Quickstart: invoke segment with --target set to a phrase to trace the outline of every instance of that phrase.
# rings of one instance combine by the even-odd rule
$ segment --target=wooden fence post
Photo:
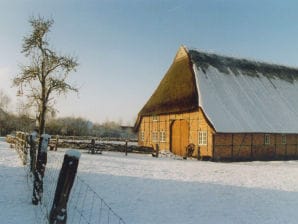
[[[91,142],[91,148],[90,151],[91,149],[91,154],[95,154],[95,139],[92,139]]]
[[[22,148],[21,146],[22,152],[22,159],[23,165],[26,165],[27,163],[28,154],[27,147],[26,137],[25,133],[23,133],[22,138]]]
[[[198,146],[197,159],[200,160],[201,160],[200,146]]]
[[[37,156],[37,160],[34,172],[33,192],[32,200],[32,204],[37,205],[41,202],[43,191],[43,179],[47,161],[47,151],[49,140],[50,140],[50,136],[46,134],[43,134],[40,138],[40,142]]]
[[[54,199],[49,218],[50,224],[65,224],[67,220],[67,204],[69,197],[70,192],[74,182],[77,171],[79,160],[81,153],[77,150],[68,150],[65,154],[63,163],[59,176],[57,185]]]
[[[125,140],[125,156],[127,156],[128,152],[128,140]]]
[[[156,158],[160,157],[159,156],[159,146],[160,145],[156,144]]]
[[[36,143],[37,133],[38,132],[34,131],[30,134],[29,138],[30,152],[29,150],[30,158],[30,172],[33,173],[34,171],[36,160]]]
[[[59,136],[57,134],[56,139],[55,149],[53,150],[57,151],[59,140]]]

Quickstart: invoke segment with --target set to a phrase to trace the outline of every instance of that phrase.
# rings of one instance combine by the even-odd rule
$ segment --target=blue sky
[[[232,56],[252,59],[298,67],[298,1],[251,0],[247,1],[235,0],[185,0],[181,1],[171,0],[158,1],[136,0],[87,0],[83,1],[73,0],[0,0],[0,86],[13,100],[12,109],[17,101],[16,96],[16,89],[11,88],[11,80],[19,70],[19,65],[27,61],[21,53],[22,38],[31,31],[28,20],[31,16],[41,16],[54,19],[55,23],[49,36],[49,41],[57,51],[77,57],[80,64],[77,72],[70,75],[70,81],[78,86],[80,90],[79,96],[73,93],[59,99],[56,106],[59,111],[58,116],[81,116],[95,122],[102,122],[108,120],[121,121],[125,123],[133,124],[138,112],[146,102],[153,92],[169,67],[180,45]]]

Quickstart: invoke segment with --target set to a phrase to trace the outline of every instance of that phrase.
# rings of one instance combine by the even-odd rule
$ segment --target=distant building
[[[138,132],[138,144],[145,146],[154,146],[159,145],[160,150],[168,150],[178,155],[185,156],[187,152],[187,146],[192,144],[194,149],[192,156],[203,158],[210,158],[214,160],[262,160],[298,158],[298,69],[289,67],[211,54],[181,47],[178,52],[171,66],[155,91],[138,115],[135,128]]]

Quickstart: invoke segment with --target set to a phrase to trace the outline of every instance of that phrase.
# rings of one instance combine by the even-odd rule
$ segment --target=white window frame
[[[166,142],[166,132],[164,131],[160,131],[160,142]]]
[[[145,139],[144,136],[144,131],[141,131],[140,134],[140,139],[143,143]]]
[[[265,134],[264,139],[264,144],[266,145],[270,145],[270,134]]]
[[[287,142],[286,135],[282,135],[281,144],[287,144]]]
[[[198,134],[198,145],[202,146],[206,146],[208,142],[208,132],[206,131],[199,131]]]
[[[158,116],[156,115],[152,115],[152,120],[153,122],[157,122],[158,120]]]
[[[152,142],[158,142],[158,136],[159,138],[158,133],[157,131],[153,131],[152,134]]]

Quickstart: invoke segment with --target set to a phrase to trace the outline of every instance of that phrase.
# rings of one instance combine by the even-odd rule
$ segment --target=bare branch
[[[40,133],[42,133],[45,126],[45,121],[46,113],[49,109],[53,110],[54,97],[50,95],[65,93],[69,91],[79,91],[75,87],[67,83],[66,79],[71,71],[75,71],[78,64],[75,58],[67,56],[59,55],[54,51],[49,48],[49,44],[47,40],[47,34],[49,33],[54,21],[45,19],[41,17],[36,18],[32,17],[29,21],[32,28],[32,31],[30,35],[24,37],[22,51],[30,60],[30,65],[22,66],[20,74],[13,79],[13,84],[16,86],[25,87],[29,90],[27,94],[28,99],[32,102],[35,102],[30,105],[35,105],[38,107],[40,122]]]
[[[39,48],[42,52],[44,46],[48,46],[48,42],[44,39],[46,39],[46,35],[50,30],[50,29],[54,22],[53,20],[47,20],[41,17],[36,18],[32,17],[29,21],[33,29],[32,33],[28,36],[24,38],[23,48],[22,53],[25,53],[26,56],[30,55],[30,54],[34,49]]]

